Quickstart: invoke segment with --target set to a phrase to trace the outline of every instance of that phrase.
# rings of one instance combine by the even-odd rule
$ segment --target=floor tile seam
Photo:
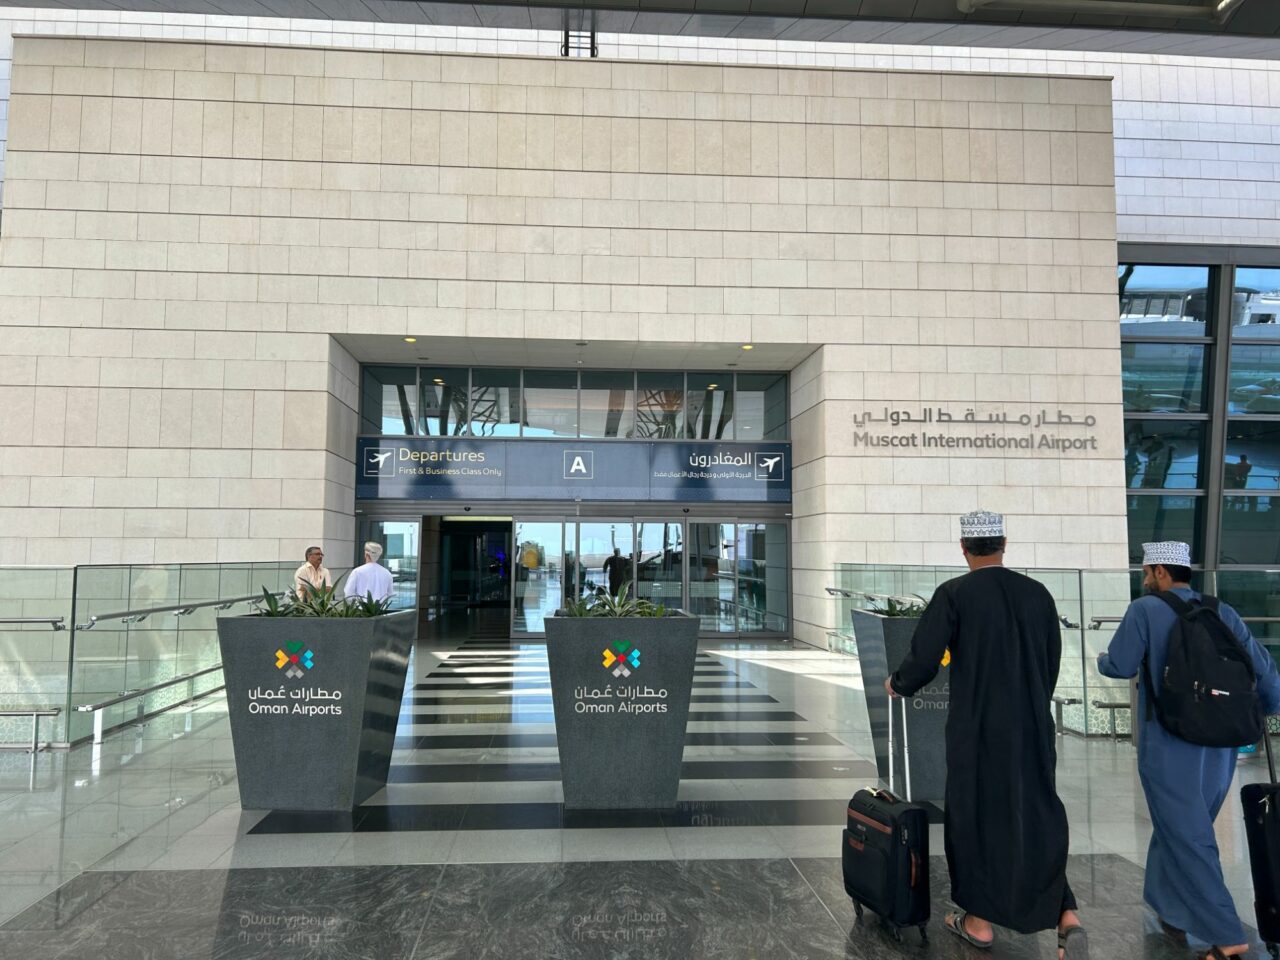
[[[452,847],[457,838],[456,833],[443,862],[439,865],[439,869],[436,879],[436,885],[431,896],[428,901],[426,909],[412,948],[406,960],[413,960],[416,956],[434,909],[436,897],[436,891],[443,887],[444,875],[449,863],[449,856],[452,852]]]
[[[846,941],[852,942],[851,932],[835,915],[830,907],[816,889],[792,857],[788,857],[787,861],[814,898],[819,904]]]

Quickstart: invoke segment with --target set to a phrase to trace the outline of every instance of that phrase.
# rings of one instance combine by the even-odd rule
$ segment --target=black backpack
[[[1170,591],[1155,594],[1178,615],[1168,641],[1167,658],[1158,693],[1151,677],[1149,663],[1144,659],[1142,671],[1147,690],[1148,717],[1153,709],[1162,726],[1177,737],[1193,744],[1211,747],[1239,747],[1258,743],[1264,734],[1265,716],[1258,690],[1256,672],[1249,652],[1245,649],[1218,614],[1218,598],[1203,595],[1199,603],[1189,603]]]

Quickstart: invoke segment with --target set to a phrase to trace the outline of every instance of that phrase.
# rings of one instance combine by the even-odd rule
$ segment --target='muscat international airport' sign
[[[791,502],[791,451],[789,443],[758,443],[516,440],[457,438],[393,438],[364,437],[357,440],[357,498],[435,500],[478,499],[529,499],[602,501]]]
[[[1097,451],[1096,418],[1091,415],[1077,417],[1060,409],[1010,415],[1003,412],[978,415],[972,407],[958,414],[946,408],[926,406],[918,412],[886,408],[876,412],[866,411],[853,417],[855,449],[909,449],[1030,451],[1058,455]]]

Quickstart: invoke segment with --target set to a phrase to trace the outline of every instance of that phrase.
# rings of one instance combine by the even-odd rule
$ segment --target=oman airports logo
[[[304,644],[300,642],[289,642],[284,645],[285,649],[276,649],[276,669],[283,669],[287,666],[285,674],[289,679],[297,679],[303,677],[314,665],[314,653],[309,649],[304,649]]]
[[[612,668],[612,675],[616,678],[622,678],[629,677],[634,669],[639,669],[641,659],[640,650],[625,641],[617,641],[603,651],[603,659],[602,666],[606,669]]]

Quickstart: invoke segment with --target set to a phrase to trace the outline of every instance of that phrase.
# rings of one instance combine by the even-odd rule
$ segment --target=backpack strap
[[[1171,591],[1161,591],[1153,594],[1168,605],[1179,617],[1186,616],[1192,612],[1194,608],[1190,603]]]

